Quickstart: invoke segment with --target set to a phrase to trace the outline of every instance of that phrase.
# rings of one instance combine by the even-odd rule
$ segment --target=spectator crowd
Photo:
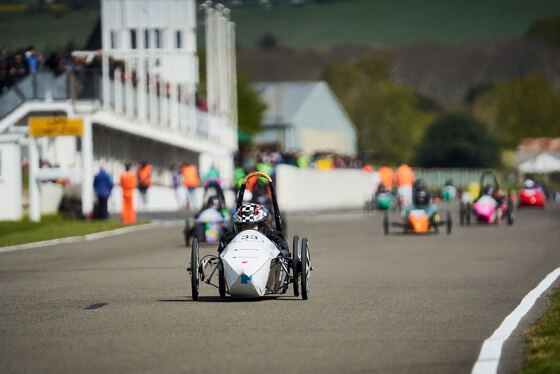
[[[295,166],[301,168],[309,168],[321,170],[336,169],[361,169],[365,171],[374,171],[370,165],[358,158],[353,157],[332,152],[316,152],[310,155],[297,151],[288,151],[284,152],[272,151],[271,152],[261,151],[249,148],[244,148],[235,154],[234,159],[235,167],[244,169],[245,171],[258,170],[259,166],[264,164],[273,177],[277,165],[284,164]]]
[[[14,84],[29,74],[40,71],[50,71],[57,75],[67,72],[71,72],[78,74],[83,71],[101,68],[101,54],[98,53],[89,57],[82,55],[76,55],[74,56],[70,54],[62,55],[56,52],[49,53],[46,58],[41,54],[36,51],[34,47],[30,45],[26,48],[24,52],[16,52],[6,49],[0,49],[0,93],[9,88]]]

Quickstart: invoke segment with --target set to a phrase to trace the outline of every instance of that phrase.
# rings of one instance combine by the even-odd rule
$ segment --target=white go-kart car
[[[294,236],[290,256],[282,255],[278,246],[264,234],[258,231],[249,229],[239,232],[229,243],[218,256],[209,255],[199,258],[199,241],[193,237],[190,261],[190,267],[186,269],[190,274],[192,293],[192,299],[196,301],[199,297],[199,287],[202,282],[218,288],[220,297],[228,295],[241,298],[258,298],[267,295],[278,295],[285,294],[292,283],[294,296],[301,296],[305,301],[309,297],[309,277],[312,269],[310,259],[308,240],[304,238],[300,240],[298,236]],[[281,233],[283,229],[283,224],[278,208],[275,190],[270,177],[262,173],[256,172],[248,175],[244,180],[237,198],[236,210],[240,209],[247,182],[250,178],[261,177],[266,179],[271,192],[277,231]]]

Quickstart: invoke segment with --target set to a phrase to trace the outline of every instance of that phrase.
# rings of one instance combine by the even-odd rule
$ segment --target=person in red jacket
[[[125,163],[125,170],[120,176],[120,182],[123,196],[122,201],[122,212],[121,216],[123,224],[134,224],[136,221],[136,216],[133,199],[134,197],[134,191],[136,187],[137,183],[137,178],[134,172],[130,171],[131,165],[130,163]]]
[[[200,186],[200,180],[198,174],[197,168],[194,164],[185,163],[181,170],[183,178],[183,183],[187,190],[186,209],[194,209],[197,207],[196,194],[196,188]]]
[[[152,172],[152,165],[146,161],[142,161],[138,166],[138,189],[141,194],[142,206],[143,210],[147,207],[148,203],[147,193],[149,188],[152,184],[151,174]]]

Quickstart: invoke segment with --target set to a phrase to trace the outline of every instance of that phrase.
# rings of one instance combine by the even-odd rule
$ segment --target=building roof
[[[526,152],[532,152],[555,151],[560,151],[560,138],[525,138],[521,140],[517,151]]]
[[[299,109],[315,88],[325,83],[323,82],[257,82],[254,86],[257,91],[268,106],[263,121],[264,126],[284,125],[289,124],[297,113]]]

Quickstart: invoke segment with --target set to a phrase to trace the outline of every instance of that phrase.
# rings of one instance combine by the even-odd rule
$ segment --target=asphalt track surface
[[[186,270],[188,252],[182,241],[179,227],[159,228],[103,239],[0,254],[1,342],[0,373],[35,372],[123,372],[334,373],[363,372],[394,373],[470,373],[482,344],[529,291],[560,264],[560,205],[545,209],[520,211],[514,226],[486,226],[460,227],[456,224],[451,235],[383,235],[381,214],[351,213],[289,216],[290,236],[296,234],[309,237],[312,263],[310,300],[304,301],[291,295],[291,288],[287,296],[257,300],[220,299],[216,288],[202,285],[200,301],[192,302]],[[505,350],[503,355],[507,365],[520,359]],[[206,247],[201,252],[212,253],[215,247]]]

